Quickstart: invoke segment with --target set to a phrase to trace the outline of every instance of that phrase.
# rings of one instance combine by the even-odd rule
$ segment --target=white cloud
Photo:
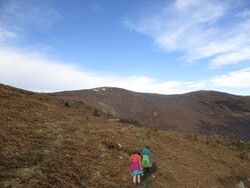
[[[198,59],[212,56],[217,55],[223,54],[228,52],[232,52],[236,49],[240,49],[243,46],[248,46],[247,43],[250,42],[248,39],[248,36],[245,34],[241,34],[234,37],[223,40],[218,40],[216,39],[210,42],[206,45],[205,45],[193,50],[196,52],[196,57],[193,57],[193,59]]]
[[[12,49],[0,48],[0,81],[1,83],[33,91],[44,92],[50,92],[68,90],[86,89],[107,86],[118,87],[140,92],[169,94],[184,93],[189,91],[186,87],[186,83],[175,81],[169,81],[160,83],[150,78],[142,76],[118,77],[101,76],[94,73],[79,71],[77,67],[58,62],[52,61],[45,58],[41,55],[37,53],[29,53]]]
[[[248,68],[246,68],[239,71],[231,72],[227,74],[220,76],[216,77],[210,81],[217,86],[228,87],[245,88],[250,88],[250,67]]]
[[[211,61],[211,66],[214,67],[219,67],[225,65],[233,64],[237,64],[239,62],[246,60],[250,60],[250,47],[246,47],[246,48],[241,49],[237,51],[228,53],[227,54],[223,54],[217,57]]]
[[[223,88],[250,88],[250,67],[242,70],[215,77],[215,78],[209,81],[199,81],[201,82],[193,81],[191,82],[171,81],[160,82],[148,77],[142,76],[130,76],[126,77],[114,76],[104,76],[88,71],[80,71],[78,67],[71,65],[66,65],[65,63],[52,61],[37,53],[30,53],[13,49],[0,48],[0,83],[9,85],[20,88],[38,92],[50,92],[70,90],[88,89],[93,88],[106,86],[117,87],[139,92],[167,94],[179,94],[202,89],[214,89],[218,87],[221,92]]]
[[[1,28],[0,29],[0,41],[3,40],[9,39],[12,38],[17,38],[17,35],[13,32],[7,31]]]
[[[7,44],[5,43],[10,43],[12,41],[17,41],[19,37],[18,36],[16,33],[6,30],[0,27],[0,46],[3,45]]]
[[[211,34],[211,28],[208,28],[210,23],[218,19],[223,16],[226,10],[224,4],[214,3],[210,3],[207,1],[176,1],[177,7],[171,5],[173,4],[168,4],[166,8],[161,7],[156,9],[154,13],[150,15],[145,15],[137,19],[130,20],[127,18],[125,22],[125,25],[139,32],[152,36],[155,40],[156,43],[160,45],[163,49],[170,50],[188,50],[189,45],[196,45],[203,41],[206,36]],[[176,45],[176,48],[171,47]]]
[[[196,5],[201,3],[201,0],[178,0],[175,2],[175,6],[179,9],[182,9],[189,8]]]
[[[201,89],[205,87],[207,82],[205,81],[201,82],[195,83],[190,82],[192,83],[185,83],[188,85],[186,86],[190,88]]]
[[[174,2],[163,5],[160,7],[151,7],[155,10],[150,14],[139,14],[144,16],[136,18],[126,18],[124,25],[129,28],[141,33],[151,36],[154,40],[156,45],[167,52],[178,51],[185,52],[185,60],[190,62],[199,59],[207,58],[211,59],[210,63],[212,67],[219,67],[231,64],[241,63],[243,61],[250,60],[248,49],[250,45],[250,20],[248,16],[249,12],[247,8],[243,7],[240,1],[217,1],[213,0],[209,1],[205,0],[175,0]],[[226,56],[228,63],[223,60]],[[237,11],[241,16],[237,15]],[[243,58],[239,58],[240,55]],[[233,60],[230,59],[232,56]]]

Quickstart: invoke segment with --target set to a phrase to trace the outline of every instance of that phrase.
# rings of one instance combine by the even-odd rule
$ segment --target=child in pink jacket
[[[129,161],[132,162],[129,169],[131,174],[133,177],[133,184],[137,184],[136,183],[140,184],[140,176],[143,175],[143,168],[141,162],[141,156],[139,152],[134,152],[131,156]]]

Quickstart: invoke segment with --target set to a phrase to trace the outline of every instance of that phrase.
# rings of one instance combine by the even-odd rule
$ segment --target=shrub
[[[194,141],[197,141],[198,137],[197,134],[194,134],[194,139],[193,137]]]
[[[241,151],[239,155],[240,158],[244,160],[250,160],[250,153],[246,151]]]
[[[187,137],[192,140],[195,141],[199,140],[198,139],[198,135],[196,134],[187,134]]]
[[[100,115],[97,109],[94,109],[93,114],[94,116],[99,117]]]
[[[64,103],[65,107],[70,107],[70,104],[67,102]]]
[[[144,126],[138,122],[138,121],[130,119],[120,119],[119,121],[120,123],[131,124],[139,126]]]

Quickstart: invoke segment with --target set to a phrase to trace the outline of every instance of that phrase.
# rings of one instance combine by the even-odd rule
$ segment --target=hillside
[[[179,95],[165,95],[155,94],[139,93],[117,88],[112,88],[104,87],[89,90],[69,91],[49,94],[63,99],[81,101],[88,105],[89,105],[120,118],[133,119],[149,127],[158,129],[179,131],[183,132],[210,135],[217,134],[230,137],[236,137],[250,141],[250,96],[239,96],[213,91],[200,91]]]
[[[220,188],[241,185],[250,186],[250,147],[248,142],[244,142],[238,139],[231,139],[218,136],[202,136],[191,134],[177,133],[152,129],[142,126],[120,123],[108,115],[100,111],[96,115],[94,109],[81,102],[61,100],[55,97],[14,88],[0,84],[0,183],[0,187],[6,188],[33,187],[80,187],[97,187],[106,188],[131,187],[132,179],[128,172],[130,154],[136,149],[140,149],[146,144],[150,145],[154,164],[152,174],[144,177],[143,186],[148,187],[162,188],[173,187],[185,187],[189,188],[200,187],[213,187]]]

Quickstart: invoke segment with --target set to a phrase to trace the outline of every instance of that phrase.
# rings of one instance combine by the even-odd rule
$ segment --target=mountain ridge
[[[143,93],[135,92],[120,88],[108,87],[99,87],[99,88],[51,93],[49,94],[63,99],[80,101],[119,118],[132,119],[136,120],[149,127],[158,129],[179,131],[209,135],[214,134],[219,134],[225,136],[237,137],[243,139],[250,140],[250,128],[248,124],[250,123],[250,96],[241,96],[215,91],[206,91],[204,90],[191,92],[184,94],[167,95],[148,93]]]

